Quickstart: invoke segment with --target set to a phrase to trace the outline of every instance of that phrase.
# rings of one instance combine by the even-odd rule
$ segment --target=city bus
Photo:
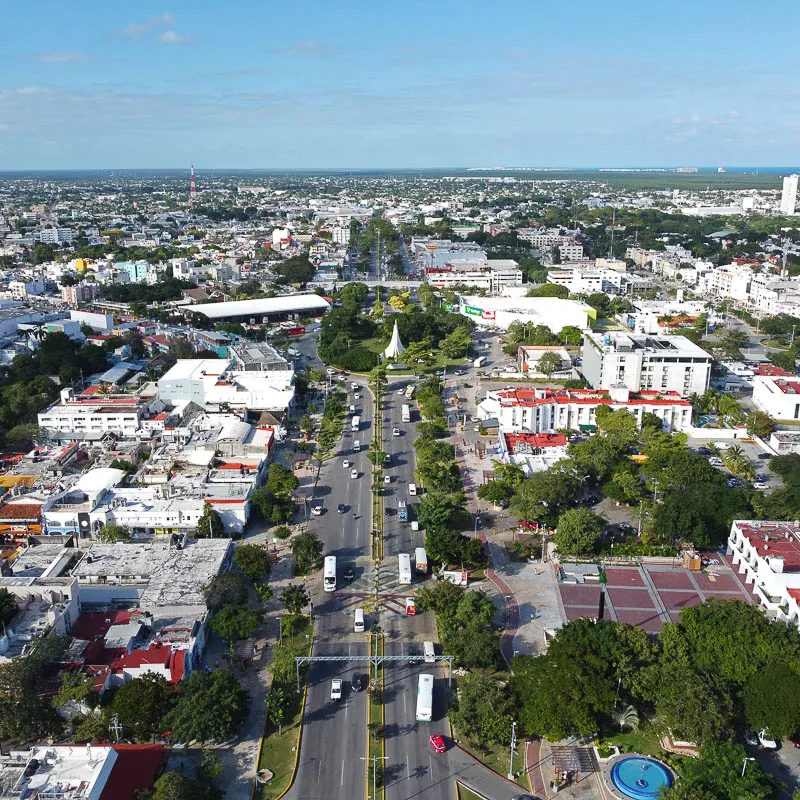
[[[406,388],[405,393],[405,397],[408,401],[412,398],[415,391],[415,384],[410,384]]]
[[[416,711],[416,720],[420,722],[430,722],[432,718],[433,686],[434,680],[434,675],[424,673],[419,675]]]
[[[407,404],[403,404],[401,407],[401,414],[402,422],[406,423],[410,422],[410,406]]]
[[[336,556],[327,556],[324,560],[324,591],[329,592],[335,591],[337,582],[336,567]]]

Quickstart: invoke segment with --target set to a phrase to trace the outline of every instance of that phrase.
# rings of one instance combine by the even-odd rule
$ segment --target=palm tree
[[[637,730],[639,726],[639,715],[633,705],[628,705],[614,714],[615,721],[619,724],[621,730],[626,727]]]

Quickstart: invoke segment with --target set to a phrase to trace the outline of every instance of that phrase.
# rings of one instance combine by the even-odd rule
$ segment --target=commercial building
[[[43,228],[37,235],[37,238],[43,243],[55,244],[60,243],[69,243],[73,241],[73,233],[72,229],[66,228],[51,228]]]
[[[757,408],[778,420],[800,420],[800,379],[789,377],[779,377],[768,375],[754,375],[752,380],[753,386],[753,392],[752,399]]]
[[[764,521],[734,520],[727,544],[727,551],[745,584],[750,589],[759,604],[770,618],[800,628],[800,527],[796,521]]]
[[[640,425],[644,413],[653,413],[661,419],[665,431],[687,431],[691,426],[692,404],[673,392],[650,392],[632,393],[625,387],[620,386],[608,391],[598,391],[583,389],[566,389],[547,387],[526,387],[489,390],[486,397],[478,406],[478,417],[482,420],[497,420],[500,432],[508,433],[550,434],[563,430],[588,431],[596,427],[596,409],[603,405],[614,411],[624,409],[633,415]]]
[[[60,400],[38,414],[38,424],[52,436],[64,440],[65,436],[77,440],[96,437],[101,434],[112,433],[127,437],[134,437],[141,426],[143,420],[152,413],[161,409],[157,402],[147,402],[140,398],[125,394],[103,394],[95,393],[75,395],[72,389],[66,389],[61,392]]]
[[[780,213],[788,215],[794,215],[797,205],[798,185],[800,181],[800,175],[793,174],[788,176],[784,177],[780,204]]]
[[[494,292],[501,291],[504,287],[521,285],[523,281],[523,275],[516,260],[459,261],[449,262],[441,266],[427,268],[424,274],[426,283],[439,288],[451,288],[459,286],[467,286]]]
[[[547,470],[567,456],[567,437],[563,434],[550,433],[544,434],[522,433],[514,433],[499,431],[497,453],[500,461],[504,463],[512,463],[521,466],[528,477],[536,472]]]
[[[517,364],[518,372],[530,376],[543,374],[547,377],[572,370],[572,360],[568,351],[560,346],[519,346],[517,353]],[[548,352],[555,353],[561,362],[551,373],[541,373],[539,366],[539,362],[543,355]]]
[[[473,319],[478,324],[507,331],[512,322],[519,322],[525,325],[544,325],[557,334],[566,326],[575,326],[582,330],[588,327],[596,317],[596,311],[589,305],[580,301],[558,299],[560,298],[501,297],[459,296],[457,310],[462,314]]]
[[[589,265],[585,267],[577,266],[570,268],[559,268],[548,271],[547,282],[563,286],[569,290],[570,294],[590,294],[594,293],[619,294],[626,293],[630,282],[625,274],[615,270]]]
[[[774,431],[770,436],[768,444],[778,455],[784,455],[796,453],[800,453],[800,431]]]
[[[712,357],[685,337],[677,335],[651,336],[614,332],[588,332],[584,334],[581,372],[593,388],[608,389],[622,384],[632,392],[646,391],[673,392],[686,397],[693,393],[702,394],[709,386]]]
[[[227,320],[258,324],[301,316],[320,316],[330,309],[330,303],[321,296],[314,294],[294,294],[279,297],[205,304],[191,307],[192,312],[202,314],[212,320]]]

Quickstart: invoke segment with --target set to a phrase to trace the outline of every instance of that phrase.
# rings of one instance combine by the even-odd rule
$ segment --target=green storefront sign
[[[464,305],[464,312],[467,314],[482,317],[482,310],[479,308],[467,305]]]

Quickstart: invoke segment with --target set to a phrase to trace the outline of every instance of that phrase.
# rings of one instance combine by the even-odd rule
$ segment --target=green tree
[[[535,473],[519,485],[510,505],[511,511],[522,519],[528,521],[541,520],[549,516],[555,516],[561,509],[568,506],[580,488],[580,482],[568,464],[561,462],[549,469]]]
[[[547,351],[538,359],[535,370],[549,378],[554,372],[561,369],[562,363],[560,355],[554,351]]]
[[[266,696],[265,701],[267,708],[267,716],[272,725],[278,728],[279,736],[282,731],[282,726],[285,720],[288,703],[288,699],[283,689],[273,683],[272,687]]]
[[[117,689],[113,697],[112,708],[123,728],[139,741],[150,741],[167,729],[164,719],[173,706],[175,695],[171,684],[166,681],[164,677],[151,673],[146,673],[141,677],[132,679]]]
[[[583,339],[583,334],[579,327],[573,326],[564,326],[558,334],[558,339],[566,345],[573,346],[581,346]]]
[[[795,734],[800,728],[800,675],[786,664],[771,663],[754,676],[747,686],[744,696],[745,716],[750,727],[755,730],[767,729],[776,738],[785,739]]]
[[[105,524],[98,534],[98,539],[102,542],[107,542],[111,543],[118,542],[129,542],[131,535],[130,529],[126,526],[114,524]]]
[[[529,297],[556,297],[562,299],[566,299],[569,295],[569,290],[567,287],[551,283],[546,283],[541,286],[535,287],[528,290],[527,295]]]
[[[281,591],[281,600],[287,610],[291,614],[300,614],[303,608],[307,606],[311,600],[310,596],[303,585],[299,584],[289,584]]]
[[[251,638],[255,633],[262,620],[262,613],[245,605],[224,606],[214,614],[209,623],[212,630],[222,638],[229,642]]]
[[[577,555],[590,553],[603,534],[603,520],[588,509],[583,508],[569,510],[560,515],[555,539],[559,553]]]
[[[220,516],[213,508],[210,503],[206,502],[201,516],[198,521],[195,532],[196,538],[219,538],[225,535],[225,528]]]
[[[0,622],[3,626],[8,625],[16,614],[17,608],[15,596],[5,587],[0,587]]]
[[[248,578],[254,582],[262,581],[270,571],[271,564],[267,550],[263,545],[251,544],[238,546],[234,553],[233,562]]]
[[[58,692],[53,699],[54,707],[58,709],[70,702],[81,703],[85,702],[94,707],[98,699],[94,689],[94,680],[91,676],[81,673],[73,673],[65,671],[61,675],[61,684]]]
[[[775,421],[766,413],[759,411],[755,411],[748,414],[746,418],[747,432],[749,436],[754,436],[766,441],[775,428]]]
[[[291,469],[276,463],[272,463],[268,469],[267,486],[274,495],[282,497],[290,497],[299,485],[299,481]]]
[[[291,547],[294,559],[294,568],[296,573],[302,575],[320,567],[324,547],[322,543],[314,533],[310,531],[305,531],[293,539],[291,543]]]
[[[247,580],[242,573],[228,571],[217,574],[211,580],[202,590],[203,595],[209,610],[218,610],[224,606],[240,604],[246,602],[248,589]]]
[[[167,718],[172,731],[172,739],[177,742],[223,742],[237,734],[246,720],[250,699],[248,692],[232,673],[226,670],[216,670],[210,673],[195,671],[180,685],[175,706]]]
[[[481,743],[506,744],[511,740],[511,724],[515,710],[513,701],[506,687],[500,685],[489,676],[473,673],[465,677],[459,684],[457,709],[451,713],[452,720],[459,732]]]
[[[794,375],[796,371],[796,360],[794,352],[784,351],[777,351],[768,353],[769,361],[776,366]]]
[[[441,351],[447,358],[454,359],[462,358],[466,355],[471,343],[471,336],[469,330],[463,327],[458,327],[439,342],[439,347]]]
[[[436,491],[429,491],[421,500],[418,510],[418,518],[421,526],[428,530],[434,530],[446,528],[452,523],[459,511],[459,507],[449,495]]]

